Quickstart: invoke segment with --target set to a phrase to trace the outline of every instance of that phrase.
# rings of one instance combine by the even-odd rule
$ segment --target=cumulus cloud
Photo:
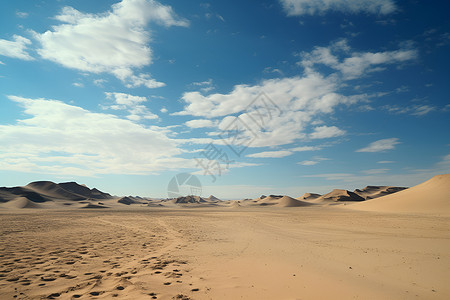
[[[365,147],[355,151],[357,152],[380,152],[394,149],[396,145],[400,143],[398,138],[390,138],[388,139],[382,139],[371,143],[366,147]]]
[[[215,123],[210,120],[204,119],[198,119],[196,120],[191,120],[186,122],[185,125],[191,128],[200,128],[211,127],[215,126]]]
[[[57,100],[37,99],[31,99],[14,96],[7,97],[22,106],[29,117],[19,120],[16,124],[6,125],[0,125],[0,169],[27,172],[39,172],[43,173],[88,176],[99,174],[151,174],[159,171],[184,167],[194,167],[195,163],[177,156],[182,153],[179,147],[179,141],[167,137],[167,129],[154,126],[150,127],[145,127],[126,119],[122,119],[110,114],[94,113],[79,107],[67,104]]]
[[[350,14],[365,13],[385,15],[395,12],[397,8],[393,0],[280,0],[281,3],[287,15],[291,16],[308,15],[323,14],[329,11],[338,11],[344,13]]]
[[[134,121],[139,121],[143,119],[158,119],[158,116],[150,112],[149,110],[143,103],[148,101],[146,97],[136,96],[124,93],[110,92],[106,92],[105,94],[107,98],[114,101],[114,104],[106,107],[115,110],[126,110],[129,114],[127,118]]]
[[[32,43],[30,40],[24,37],[18,35],[14,35],[12,41],[3,39],[0,39],[0,55],[24,60],[33,60],[34,58],[30,56],[27,50],[28,46]]]
[[[321,126],[314,128],[314,131],[308,136],[313,139],[319,139],[330,138],[344,135],[345,131],[338,128],[339,127],[333,126]]]
[[[41,46],[38,52],[41,57],[58,63],[65,67],[92,73],[112,73],[129,87],[145,86],[152,88],[163,86],[164,84],[153,79],[147,74],[134,74],[134,70],[151,64],[153,59],[152,50],[148,45],[151,40],[150,32],[146,28],[150,21],[167,27],[172,26],[188,26],[188,22],[178,17],[170,6],[163,5],[153,0],[124,0],[113,5],[110,11],[97,14],[83,13],[71,7],[64,7],[62,12],[54,18],[62,23],[43,33],[35,33],[35,38],[40,42]]]
[[[199,91],[184,92],[181,99],[185,104],[184,109],[171,115],[189,115],[198,117],[202,119],[217,119],[219,132],[210,132],[209,136],[222,136],[234,133],[233,143],[250,147],[270,147],[290,144],[306,138],[312,139],[331,138],[344,135],[345,131],[337,127],[324,124],[324,116],[333,114],[338,107],[351,105],[368,101],[370,95],[364,94],[349,94],[347,90],[342,92],[357,75],[363,76],[371,72],[380,71],[379,67],[388,64],[398,64],[416,57],[416,51],[409,49],[379,52],[356,52],[348,45],[348,41],[344,39],[332,43],[326,47],[316,47],[310,53],[301,53],[302,59],[300,63],[304,68],[303,74],[299,76],[267,79],[253,85],[241,84],[234,86],[229,93],[214,93],[206,94]],[[324,65],[330,67],[333,71],[326,75],[318,69]],[[309,134],[305,131],[311,126],[316,126],[313,132]]]
[[[242,132],[240,136],[241,140],[252,139],[251,147],[273,146],[289,144],[306,137],[304,130],[309,123],[314,121],[315,116],[333,113],[338,105],[349,105],[358,101],[363,97],[358,95],[344,96],[338,93],[340,85],[337,77],[333,76],[326,77],[318,73],[311,72],[302,77],[298,76],[289,78],[264,80],[260,85],[236,85],[229,94],[214,94],[204,95],[199,92],[189,92],[184,94],[182,99],[186,104],[184,110],[173,114],[176,115],[191,115],[206,118],[222,118],[218,126],[221,131],[227,131],[236,124]]]

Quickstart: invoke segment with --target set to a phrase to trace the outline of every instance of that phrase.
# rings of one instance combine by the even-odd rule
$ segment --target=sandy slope
[[[450,218],[418,215],[398,215],[356,211],[333,207],[241,207],[234,209],[222,207],[207,209],[159,209],[147,207],[137,209],[119,210],[115,209],[54,211],[38,209],[20,210],[4,210],[0,216],[0,299],[71,299],[342,299],[450,299],[450,287],[448,283],[450,259]]]
[[[423,183],[408,189],[386,196],[356,204],[350,206],[350,208],[362,210],[382,212],[408,212],[433,213],[450,215],[450,174],[443,175],[438,175]]]

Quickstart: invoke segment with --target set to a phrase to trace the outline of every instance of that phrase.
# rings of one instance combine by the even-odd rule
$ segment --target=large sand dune
[[[396,193],[360,203],[350,206],[350,208],[361,210],[384,212],[399,212],[422,213],[450,214],[450,174],[443,175],[438,175],[425,182],[413,187]]]

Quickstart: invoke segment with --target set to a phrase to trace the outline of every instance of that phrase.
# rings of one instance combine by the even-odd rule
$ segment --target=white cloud
[[[300,146],[302,147],[298,147],[287,149],[288,150],[268,151],[260,152],[247,155],[247,157],[258,158],[279,158],[288,156],[294,154],[295,152],[316,151],[320,150],[323,148],[316,146]]]
[[[349,14],[366,13],[386,15],[394,12],[397,8],[394,1],[390,0],[280,0],[287,15],[291,16],[308,15],[323,14],[328,11],[337,11]]]
[[[302,60],[298,63],[306,69],[312,68],[315,64],[322,64],[340,72],[347,80],[354,79],[368,73],[383,70],[383,65],[394,64],[413,60],[417,58],[418,54],[417,50],[413,49],[401,49],[392,51],[376,52],[352,52],[348,44],[347,40],[343,39],[333,43],[327,47],[315,47],[312,52],[302,53]]]
[[[366,170],[360,171],[363,173],[367,175],[381,174],[385,173],[391,169],[368,169],[370,170]]]
[[[103,84],[107,82],[107,80],[103,79],[97,79],[93,81],[94,85],[98,86],[99,87],[103,87]]]
[[[313,139],[321,139],[335,137],[344,135],[346,132],[342,130],[335,126],[320,126],[313,129],[315,130],[308,136]]]
[[[337,93],[340,85],[337,77],[333,76],[325,77],[317,73],[311,72],[302,77],[297,76],[289,78],[264,80],[261,84],[252,86],[248,85],[238,85],[228,94],[215,94],[203,95],[199,92],[189,92],[184,94],[182,98],[187,104],[182,112],[173,113],[176,115],[191,115],[209,118],[224,117],[219,124],[219,130],[226,130],[228,125],[235,123],[241,125],[243,132],[242,139],[251,139],[256,136],[250,147],[275,146],[289,144],[306,137],[304,130],[309,123],[314,121],[314,116],[333,113],[337,105],[348,105],[356,102],[362,97],[357,95],[347,97]],[[231,115],[238,114],[238,119]]]
[[[166,113],[169,111],[164,107],[160,109],[160,112],[165,113]]]
[[[79,88],[84,87],[84,84],[79,82],[78,82],[74,82],[72,85],[76,87],[81,87]]]
[[[400,143],[398,138],[391,138],[387,139],[384,139],[378,140],[369,144],[368,146],[358,150],[355,152],[380,152],[394,149],[396,145]]]
[[[182,97],[186,107],[182,110],[171,115],[190,115],[210,119],[219,119],[218,128],[223,134],[229,133],[231,128],[236,133],[234,141],[237,144],[245,144],[249,147],[270,147],[290,144],[309,137],[313,139],[337,137],[343,135],[345,131],[334,126],[328,126],[323,121],[325,116],[334,113],[339,106],[347,106],[360,102],[367,102],[371,95],[363,94],[344,94],[340,91],[349,86],[347,81],[352,79],[355,74],[364,74],[375,71],[379,64],[400,63],[410,58],[415,51],[401,50],[374,53],[366,52],[352,52],[347,40],[339,40],[326,47],[315,47],[311,53],[302,53],[304,72],[301,76],[279,78],[263,80],[257,84],[252,85],[244,84],[235,85],[229,93],[214,93],[205,95],[199,91],[185,92]],[[326,76],[316,69],[318,64],[331,66],[336,71]],[[307,127],[324,124],[315,128],[314,132],[309,135],[305,132]],[[351,71],[349,65],[357,65],[357,71]],[[221,132],[210,132],[209,136],[218,136]],[[343,72],[348,75],[342,77]],[[357,62],[351,63],[356,58]],[[205,84],[201,82],[196,85]]]
[[[22,12],[18,11],[17,13],[16,11],[16,16],[20,18],[27,18],[29,15],[30,14],[26,12]]]
[[[127,118],[134,121],[139,121],[142,119],[158,119],[158,116],[150,112],[147,107],[141,104],[148,101],[146,97],[136,96],[123,93],[110,92],[106,92],[105,94],[107,98],[113,100],[115,104],[107,107],[114,110],[127,110],[129,114]]]
[[[13,37],[13,41],[6,40],[2,39],[0,39],[0,55],[6,56],[8,57],[26,60],[33,60],[34,58],[30,56],[27,52],[27,47],[31,44],[30,40],[24,37],[18,35],[14,35]]]
[[[175,169],[182,167],[194,167],[195,163],[177,156],[183,152],[179,149],[179,142],[168,137],[167,129],[154,126],[148,128],[125,119],[121,119],[111,114],[94,113],[79,107],[67,104],[57,100],[35,99],[30,99],[14,96],[7,97],[24,107],[25,112],[29,117],[19,120],[13,125],[0,125],[0,169],[5,170],[86,176],[92,176],[98,174],[151,174],[162,170]]]
[[[297,164],[306,166],[310,166],[315,165],[321,162],[321,161],[330,160],[327,158],[315,156],[310,160],[304,160],[306,161],[298,162]]]
[[[137,87],[142,85],[152,88],[163,86],[164,84],[153,79],[147,74],[134,74],[133,69],[139,68],[152,64],[152,50],[148,45],[151,40],[150,32],[146,28],[148,23],[153,22],[167,27],[172,26],[188,26],[188,22],[177,17],[170,6],[163,5],[153,0],[124,0],[113,5],[111,11],[97,14],[83,13],[71,7],[64,7],[61,13],[54,18],[63,23],[52,27],[52,29],[41,34],[35,32],[35,36],[42,46],[38,51],[41,57],[55,62],[72,69],[95,73],[111,73],[121,80],[129,87]]]
[[[318,163],[318,161],[304,160],[306,161],[299,162],[298,164],[307,166],[314,165]]]
[[[213,80],[211,78],[207,80],[202,82],[193,82],[191,85],[195,87],[200,87],[200,91],[204,92],[202,93],[207,93],[214,89],[215,88],[213,84]]]
[[[394,161],[379,161],[376,163],[383,164],[387,164],[394,163]]]
[[[288,156],[292,154],[293,152],[286,150],[281,150],[277,151],[268,151],[250,154],[246,156],[248,157],[255,158],[280,158]]]
[[[388,112],[398,114],[408,114],[416,116],[422,116],[436,110],[436,107],[429,105],[424,104],[420,105],[414,105],[401,107],[396,105],[386,105],[382,107],[388,111]]]
[[[300,146],[302,147],[298,147],[290,149],[290,151],[298,152],[311,151],[317,151],[322,149],[321,147],[317,146]]]
[[[204,119],[198,119],[196,120],[191,120],[186,122],[185,125],[191,128],[197,128],[214,127],[215,125],[215,123],[210,120]]]

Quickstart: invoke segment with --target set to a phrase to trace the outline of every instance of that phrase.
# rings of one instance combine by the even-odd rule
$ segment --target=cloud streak
[[[386,15],[395,12],[397,8],[394,1],[390,0],[279,0],[288,16],[313,15],[336,11],[348,14],[354,14],[361,13]]]
[[[358,150],[355,151],[357,152],[381,152],[395,149],[395,145],[396,145],[400,143],[398,138],[391,138],[387,139],[383,139],[375,141],[371,143],[367,146]]]

